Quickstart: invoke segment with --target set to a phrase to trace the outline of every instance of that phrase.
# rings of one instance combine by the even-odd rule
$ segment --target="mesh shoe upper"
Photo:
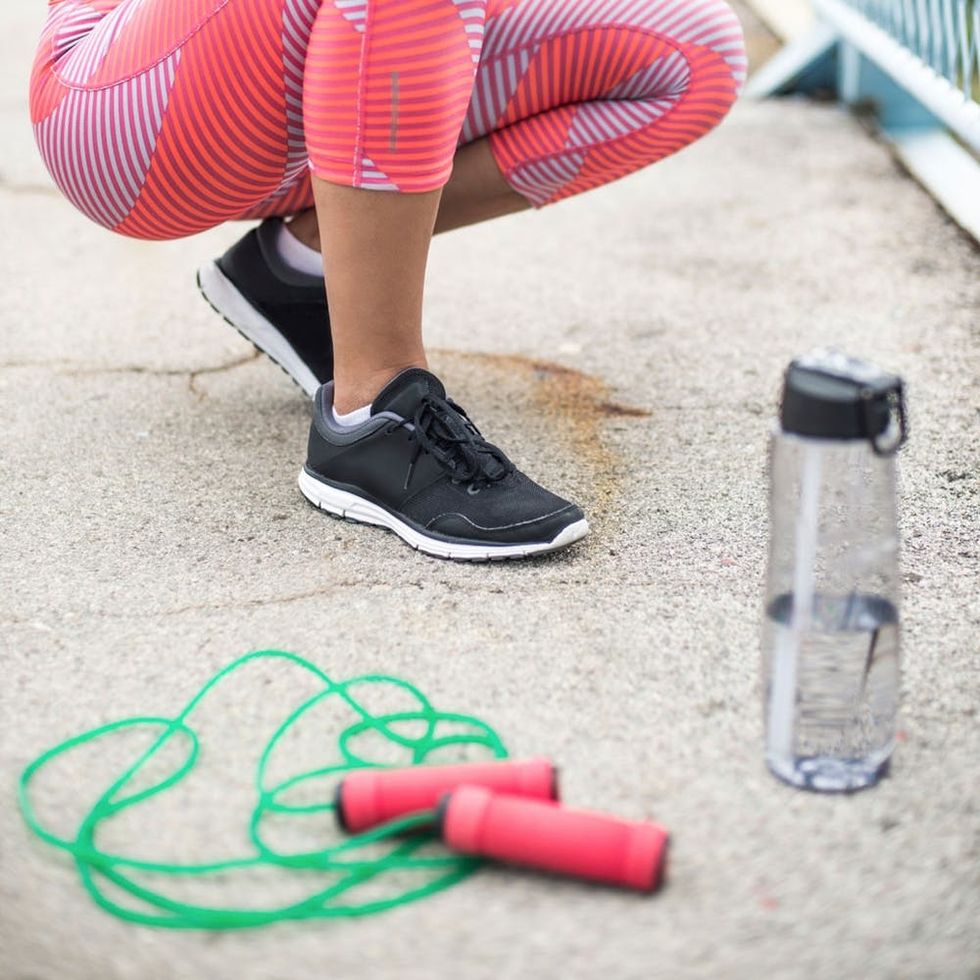
[[[402,520],[432,536],[460,542],[523,543],[553,540],[565,527],[583,519],[582,510],[522,475],[500,449],[485,440],[460,407],[447,398],[440,380],[427,371],[412,369],[397,376],[374,401],[371,420],[351,430],[335,425],[331,412],[332,389],[326,385],[317,393],[306,472],[339,488],[354,492],[389,510]]]

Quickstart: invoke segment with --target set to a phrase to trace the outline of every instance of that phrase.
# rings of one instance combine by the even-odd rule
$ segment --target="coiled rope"
[[[347,771],[378,764],[360,756],[352,742],[364,733],[374,733],[406,752],[412,764],[424,763],[433,752],[453,746],[475,746],[500,759],[508,755],[499,737],[486,723],[468,715],[437,711],[419,689],[401,678],[371,674],[336,683],[310,661],[289,652],[266,650],[242,656],[211,677],[175,718],[140,716],[119,720],[79,734],[44,752],[24,769],[19,782],[19,802],[28,826],[39,838],[71,855],[88,895],[102,908],[126,921],[169,928],[218,930],[260,926],[278,921],[367,915],[417,900],[457,883],[474,870],[479,861],[449,854],[419,855],[419,849],[432,843],[427,814],[416,814],[325,847],[301,853],[277,851],[263,835],[263,823],[272,815],[323,814],[328,821],[333,799],[303,804],[284,802],[283,796],[298,786],[327,778],[335,786]],[[323,687],[286,716],[263,747],[255,771],[256,801],[241,835],[250,852],[242,857],[203,863],[179,863],[145,860],[101,849],[96,841],[101,826],[124,811],[172,789],[194,770],[201,755],[207,753],[188,717],[216,685],[243,666],[259,660],[286,661],[309,672]],[[160,730],[150,746],[112,782],[83,817],[72,840],[58,836],[43,825],[31,804],[31,783],[47,765],[73,749],[126,729]],[[221,904],[196,904],[165,894],[165,880],[194,876],[219,882],[232,871],[273,867],[294,876],[319,872],[316,890],[300,900],[261,908],[227,907]],[[341,699],[358,717],[332,740],[340,755],[340,763],[305,771],[270,786],[267,769],[275,747],[312,708],[331,698]],[[391,685],[417,702],[414,710],[372,715],[353,689]],[[176,738],[184,744],[183,762],[145,788],[126,790],[161,750]],[[390,840],[390,850],[378,857],[357,857],[358,850]],[[398,880],[400,872],[425,872],[424,884],[407,886]],[[357,889],[369,883],[388,893],[358,898]],[[421,733],[414,737],[405,732],[407,725],[419,726]],[[152,878],[155,888],[137,878]],[[330,882],[322,888],[324,873]]]

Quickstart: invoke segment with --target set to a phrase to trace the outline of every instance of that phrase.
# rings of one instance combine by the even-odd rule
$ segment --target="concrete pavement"
[[[739,106],[719,132],[672,160],[572,201],[435,238],[428,280],[426,327],[434,365],[487,434],[538,480],[580,501],[594,525],[582,546],[537,563],[470,567],[427,560],[380,531],[328,520],[304,504],[295,485],[310,413],[299,391],[213,314],[194,291],[193,271],[242,232],[229,226],[187,241],[152,245],[116,238],[88,223],[51,189],[26,127],[25,76],[43,5],[20,0],[3,16],[13,55],[0,66],[2,100],[0,378],[2,500],[0,759],[6,804],[0,811],[0,978],[15,980],[387,978],[543,978],[972,977],[980,975],[978,648],[980,547],[980,259],[976,250],[859,126],[838,108],[793,101]],[[12,796],[16,773],[51,743],[121,716],[174,714],[212,673],[237,655],[267,646],[298,651],[338,678],[377,670],[414,680],[441,708],[476,714],[493,725],[515,755],[548,754],[561,764],[567,801],[660,820],[674,833],[669,887],[652,900],[494,868],[435,898],[363,921],[294,924],[241,934],[179,934],[126,925],[92,906],[68,861],[27,834]],[[821,798],[784,788],[762,766],[757,660],[766,523],[765,447],[784,364],[815,343],[838,343],[906,376],[913,434],[901,461],[905,653],[902,737],[890,780],[855,798]],[[223,766],[248,768],[248,731],[281,715],[292,693],[289,671],[249,675],[221,705]],[[111,771],[112,754],[81,753],[39,789],[44,813],[65,833]],[[183,857],[215,849],[214,825],[195,811],[155,818],[151,849]],[[248,804],[250,788],[232,781],[213,803],[229,818]],[[140,849],[146,829],[124,823],[113,844]],[[315,763],[316,745],[305,745],[296,764]]]

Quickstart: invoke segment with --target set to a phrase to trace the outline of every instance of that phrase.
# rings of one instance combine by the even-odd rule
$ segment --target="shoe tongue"
[[[412,416],[423,396],[427,394],[433,394],[444,399],[446,395],[445,388],[438,378],[426,370],[411,367],[400,373],[385,386],[376,398],[371,407],[371,415],[388,410],[406,419]]]

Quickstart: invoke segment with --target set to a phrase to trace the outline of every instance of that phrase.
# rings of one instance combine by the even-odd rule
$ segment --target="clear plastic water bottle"
[[[795,786],[822,791],[850,791],[873,785],[887,770],[894,743],[899,691],[899,576],[894,455],[907,436],[903,383],[897,376],[833,350],[818,350],[795,360],[786,372],[779,425],[770,443],[770,547],[763,642],[764,703],[767,765],[776,776]]]

